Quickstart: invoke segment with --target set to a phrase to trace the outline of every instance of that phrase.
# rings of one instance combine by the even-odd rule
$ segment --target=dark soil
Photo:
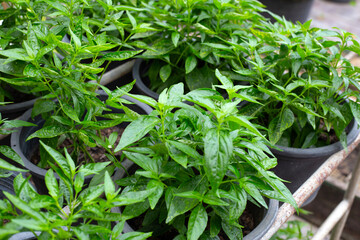
[[[253,214],[250,212],[248,208],[246,208],[242,215],[241,215],[239,223],[243,226],[243,236],[245,236],[251,232],[256,226],[256,225]],[[153,236],[148,240],[157,240],[172,239],[178,235],[178,233],[175,229],[171,228],[167,232],[159,236]],[[128,221],[130,225],[133,229],[140,229],[142,225],[144,214],[139,217],[132,219]],[[229,239],[226,234],[222,231],[218,235],[221,240],[229,240]]]
[[[3,219],[2,222],[2,226],[3,226],[11,221],[7,219]]]
[[[105,156],[106,151],[103,147],[99,146],[95,146],[97,147],[86,147],[87,150],[92,158],[93,159],[97,162],[105,162],[110,160]],[[115,146],[117,146],[119,142],[124,129],[119,127],[120,126],[114,126],[114,127],[100,130],[102,137],[108,138],[112,132],[118,132],[118,137],[114,145]],[[66,148],[70,154],[73,150],[74,150],[72,146],[73,142],[71,139],[66,139],[59,147],[59,149],[63,149]],[[30,161],[36,165],[40,162],[40,152],[38,148],[33,155],[31,157]],[[79,163],[83,162],[87,162],[91,161],[88,156],[84,153],[80,151],[78,159],[75,161]],[[116,154],[115,152],[115,158],[116,157],[120,158],[121,152],[117,152]],[[49,166],[45,169],[49,169],[50,167]]]
[[[13,97],[11,98],[9,98],[5,96],[5,102],[19,103],[22,102],[28,101],[33,99],[36,97],[33,95],[29,94],[17,91],[17,90],[9,86],[7,87],[5,87],[5,91],[10,95]]]

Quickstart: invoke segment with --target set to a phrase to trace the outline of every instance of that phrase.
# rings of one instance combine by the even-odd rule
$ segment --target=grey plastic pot
[[[38,236],[42,233],[37,231],[34,233],[37,235],[33,235],[35,234],[33,233],[29,231],[30,232],[21,232],[13,235],[7,240],[34,240],[38,239],[37,236]]]
[[[276,175],[285,180],[290,181],[290,183],[285,183],[285,184],[293,194],[330,156],[339,151],[344,150],[340,142],[337,142],[330,145],[322,147],[314,148],[309,148],[305,149],[286,147],[276,145],[281,151],[275,149],[271,149],[272,152],[278,160],[278,165],[273,169]],[[354,119],[348,126],[347,144],[350,145],[356,139],[360,132],[357,122]],[[316,196],[311,196],[314,198]],[[310,201],[306,202],[309,203]]]
[[[34,123],[38,126],[27,127],[23,127],[19,128],[17,132],[12,133],[11,138],[11,146],[19,155],[22,159],[26,168],[28,169],[34,178],[34,181],[43,181],[47,170],[39,167],[31,162],[30,158],[39,145],[39,140],[36,138],[26,141],[27,138],[34,132],[41,128],[45,121],[40,116],[35,118],[34,120],[31,120],[31,113],[32,109],[30,109],[22,115],[20,119],[25,121],[29,121]],[[121,97],[135,104],[128,105],[132,110],[141,114],[148,114],[153,110],[149,106],[138,101],[132,98],[127,96]],[[104,91],[100,91],[100,96],[98,97],[102,100],[106,100],[107,96]],[[86,176],[85,181],[89,182],[93,176]],[[122,112],[122,110],[115,109],[113,111]],[[59,178],[55,173],[55,177],[58,179]]]
[[[268,209],[263,208],[259,208],[252,204],[250,208],[253,212],[256,212],[254,221],[259,224],[247,235],[242,239],[247,240],[260,240],[266,233],[270,228],[275,221],[279,206],[279,201],[272,199],[267,199]],[[124,177],[125,173],[124,169],[119,169],[115,174],[113,179],[116,180]],[[131,160],[126,159],[122,164],[127,171],[134,164]],[[125,222],[124,226],[123,233],[132,232],[135,230],[130,226],[128,222]],[[113,208],[111,212],[120,213],[120,208]]]
[[[141,75],[146,70],[142,68],[143,59],[137,59],[135,62],[135,63],[132,70],[133,79],[135,79],[136,80],[135,85],[140,93],[153,98],[157,100],[159,98],[159,94],[158,94],[150,89],[149,88],[145,83]]]
[[[33,107],[34,104],[37,99],[38,98],[34,98],[34,99],[23,102],[18,103],[8,104],[0,106],[0,113],[1,113],[3,118],[14,119],[20,116],[27,110]]]

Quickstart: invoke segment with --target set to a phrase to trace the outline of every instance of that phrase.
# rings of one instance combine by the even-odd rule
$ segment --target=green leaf
[[[210,129],[206,134],[204,140],[205,172],[213,190],[216,191],[220,185],[223,179],[228,168],[229,163],[232,156],[233,147],[233,143],[231,139],[228,131],[214,129]]]
[[[45,183],[48,190],[49,195],[53,197],[54,199],[58,199],[59,197],[59,189],[57,181],[54,175],[54,173],[52,169],[49,169],[46,174],[45,177]]]
[[[157,174],[159,171],[157,161],[156,162],[155,158],[151,158],[143,154],[139,153],[124,151],[125,156],[132,161],[145,170],[152,172]]]
[[[97,174],[102,171],[105,167],[111,163],[112,162],[101,162],[97,163],[90,163],[81,166],[78,172],[81,172],[85,175],[83,176],[88,176],[93,174]]]
[[[171,34],[172,41],[175,47],[177,47],[179,39],[180,39],[180,34],[177,32],[172,32],[172,36]]]
[[[186,198],[175,196],[171,193],[172,188],[168,188],[165,197],[168,210],[168,215],[166,220],[166,224],[172,221],[176,217],[187,212],[192,209],[200,203],[199,199],[193,198]],[[203,195],[204,188],[207,188],[207,185],[200,175],[196,177],[192,178],[185,182],[183,182],[175,192],[175,194],[180,194],[184,192],[196,191]]]
[[[210,205],[223,206],[227,206],[230,205],[226,202],[222,200],[220,199],[222,198],[217,197],[213,192],[209,192],[204,196],[203,201],[203,202]]]
[[[38,115],[40,114],[49,112],[55,110],[56,106],[57,106],[55,102],[51,100],[47,99],[39,99],[35,101],[31,114],[32,119],[33,118]]]
[[[187,155],[173,146],[174,145],[169,144],[165,145],[168,147],[169,154],[171,158],[185,168],[187,167],[188,159]]]
[[[64,112],[70,119],[74,120],[74,121],[79,123],[80,121],[78,116],[75,110],[69,105],[65,103],[61,106],[64,108],[62,108]]]
[[[244,116],[239,115],[235,116],[231,115],[226,118],[226,120],[234,122],[246,128],[257,135],[258,136],[264,139],[266,139],[265,138],[253,124]]]
[[[187,74],[193,71],[195,68],[197,64],[197,60],[195,56],[194,55],[190,55],[192,56],[187,57],[185,63],[185,68],[186,74]]]
[[[276,144],[279,140],[281,138],[282,132],[280,130],[280,119],[277,115],[276,117],[272,119],[269,125],[268,130],[269,140],[272,144]]]
[[[148,184],[147,185],[147,189],[152,190],[153,190],[153,192],[148,198],[150,204],[150,208],[153,209],[154,209],[160,198],[162,197],[164,189],[164,185],[162,182],[155,180],[150,180]]]
[[[68,132],[68,130],[66,127],[60,126],[48,126],[44,127],[30,135],[26,140],[27,141],[34,138],[51,138],[59,136]]]
[[[66,176],[70,179],[72,179],[71,172],[70,168],[66,159],[64,156],[54,149],[48,146],[41,141],[40,142],[41,144],[44,148],[49,154],[61,169],[64,175]]]
[[[108,172],[108,171],[105,172],[104,181],[104,187],[106,199],[109,201],[113,199],[116,195],[115,190],[115,186]]]
[[[199,23],[195,23],[197,24],[194,24],[194,27],[199,30],[199,31],[204,32],[208,34],[215,34],[215,32],[210,29]]]
[[[282,113],[281,115],[280,122],[280,134],[284,131],[292,126],[295,120],[295,117],[293,113],[289,108],[285,108]]]
[[[145,208],[149,208],[149,203],[144,201],[150,196],[156,192],[153,192],[157,189],[149,189],[147,190],[142,191],[130,192],[122,193],[122,194],[113,199],[113,204],[116,206],[122,206],[129,205],[130,208],[133,204],[141,203],[144,202],[144,203],[143,204],[148,206]]]
[[[149,205],[148,201],[144,201],[146,202],[141,202],[126,206],[122,214],[122,219],[127,220],[138,216],[142,214],[148,209],[149,209]]]
[[[117,152],[121,150],[125,147],[139,140],[143,137],[151,130],[155,127],[156,124],[160,122],[160,119],[156,117],[146,115],[142,115],[137,119],[130,123],[125,129],[120,140],[118,145],[115,150],[115,152]]]
[[[104,191],[104,186],[102,185],[98,185],[96,186],[92,186],[85,189],[80,193],[79,198],[81,199],[84,206],[93,204],[92,201],[100,196]]]
[[[38,209],[45,208],[45,209],[53,205],[54,207],[56,204],[55,199],[47,195],[38,195],[30,201],[29,204],[33,209]]]
[[[20,164],[20,165],[24,166],[24,164],[21,158],[10,146],[2,145],[0,147],[0,153],[1,153],[8,158]],[[22,171],[24,171],[23,169]]]
[[[0,158],[0,169],[3,169],[11,171],[26,172],[27,172],[27,170],[21,169],[17,167],[16,167],[12,164],[11,164],[4,160]]]
[[[128,10],[126,10],[126,13],[132,25],[133,29],[135,29],[137,25],[136,19],[134,18]]]
[[[360,105],[358,103],[351,100],[349,102],[351,111],[355,119],[358,124],[360,123]]]
[[[193,90],[201,88],[210,88],[217,82],[216,78],[212,69],[210,69],[206,64],[204,67],[195,69],[188,74],[187,74],[185,79],[187,85],[190,90]]]
[[[204,231],[207,225],[208,219],[208,215],[205,209],[202,204],[199,204],[196,208],[192,210],[189,220],[188,225],[187,239],[190,240],[197,240],[201,235]]]
[[[47,224],[45,224],[45,223],[35,219],[14,219],[11,221],[27,229],[29,229],[37,231],[44,231],[48,230]]]
[[[19,209],[30,216],[36,220],[37,220],[43,224],[47,224],[45,223],[47,222],[44,216],[37,211],[32,209],[28,204],[29,203],[25,202],[19,198],[9,193],[4,191],[3,194]]]
[[[172,145],[179,150],[183,152],[189,156],[197,160],[201,160],[202,158],[202,157],[197,151],[197,150],[191,147],[184,143],[178,141],[174,141],[168,140],[166,141],[168,142]]]
[[[160,77],[163,82],[167,82],[165,81],[170,77],[172,69],[170,65],[168,64],[166,65],[165,65],[160,68],[160,72],[159,73]]]
[[[112,61],[121,61],[126,60],[133,57],[138,54],[142,52],[142,50],[138,50],[140,51],[126,51],[110,52],[105,54],[102,59]]]
[[[19,48],[12,48],[14,49],[2,50],[0,51],[0,55],[1,55],[14,59],[25,61],[31,61],[32,59],[27,53],[25,49]]]
[[[115,239],[120,240],[143,240],[147,239],[152,236],[152,233],[134,232],[128,232],[121,235],[117,238]]]
[[[74,41],[76,48],[80,48],[81,46],[81,41],[78,36],[75,35],[73,31],[69,28],[69,30],[68,28],[71,38],[71,40]]]
[[[222,75],[218,69],[216,69],[215,72],[215,74],[218,79],[226,89],[229,89],[233,87],[234,86],[232,81],[228,78],[226,76]]]
[[[82,172],[78,172],[75,178],[74,183],[74,189],[76,193],[79,193],[81,191],[84,184],[84,173]]]
[[[264,207],[267,208],[267,205],[260,192],[257,187],[253,184],[249,182],[245,182],[243,185],[243,187],[247,193],[251,196],[259,203]]]
[[[74,162],[72,158],[68,152],[66,148],[64,150],[67,162],[70,169],[70,177],[71,175],[70,179],[73,179],[75,175],[76,167]]]
[[[222,221],[222,228],[223,230],[229,238],[231,240],[235,240],[242,239],[243,237],[242,229],[237,226],[231,224],[225,221]]]

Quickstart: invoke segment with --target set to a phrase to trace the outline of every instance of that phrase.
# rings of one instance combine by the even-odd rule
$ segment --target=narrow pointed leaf
[[[144,116],[141,116],[137,119],[129,124],[124,131],[121,138],[119,143],[115,150],[115,152],[117,152],[121,150],[125,147],[139,140],[149,132],[160,120],[159,118],[151,116],[146,115],[142,115]]]

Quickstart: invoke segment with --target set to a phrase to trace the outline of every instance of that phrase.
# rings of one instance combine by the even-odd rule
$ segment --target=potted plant
[[[0,82],[2,86],[22,91],[43,99],[33,99],[25,105],[20,106],[21,110],[30,108],[34,103],[46,112],[54,106],[49,99],[59,96],[59,92],[53,93],[59,89],[74,87],[79,91],[79,84],[92,80],[96,83],[107,83],[120,75],[118,70],[103,76],[109,65],[113,61],[123,61],[141,52],[129,50],[131,46],[125,43],[127,39],[114,41],[114,37],[106,33],[109,25],[121,28],[124,20],[116,17],[122,9],[115,8],[109,2],[104,8],[113,8],[105,16],[94,18],[86,17],[83,12],[97,6],[79,1],[68,3],[53,1],[48,2],[38,1],[27,2],[9,1],[10,8],[4,10],[9,16],[1,25],[5,35],[0,53],[1,58],[0,77]],[[5,96],[8,103],[17,100],[25,94],[13,95],[7,90],[2,90],[1,98]],[[19,105],[7,104],[0,108],[0,112],[13,111],[10,107]],[[97,86],[81,85],[85,88],[95,91]],[[64,37],[68,41],[63,41]],[[125,49],[120,52],[120,48]]]
[[[119,43],[112,42],[105,33],[98,33],[102,28],[91,31],[91,21],[85,21],[82,11],[86,4],[80,1],[65,3],[47,2],[46,5],[51,13],[49,19],[45,18],[44,21],[30,22],[27,27],[26,39],[22,43],[21,47],[7,49],[0,52],[6,61],[10,62],[14,60],[20,61],[25,65],[22,77],[18,78],[9,77],[5,79],[20,84],[34,83],[36,87],[31,91],[40,91],[45,93],[36,101],[29,117],[34,118],[38,116],[45,120],[40,130],[33,134],[30,139],[35,137],[42,138],[44,142],[54,148],[59,147],[67,139],[71,139],[71,156],[80,163],[79,154],[85,154],[85,159],[94,160],[86,147],[102,146],[114,162],[115,158],[111,150],[108,138],[111,133],[107,136],[101,136],[101,130],[119,125],[125,118],[123,112],[130,118],[136,118],[137,114],[129,108],[127,104],[131,104],[131,100],[119,99],[115,101],[108,99],[106,104],[106,97],[99,100],[97,90],[101,87],[110,93],[108,89],[100,85],[101,77],[106,68],[99,67],[106,61],[119,61],[129,59],[141,51],[121,51],[103,52],[111,49],[119,47]],[[38,159],[41,167],[45,167],[49,159],[49,155],[41,147]],[[20,145],[16,142],[13,145],[21,156],[25,156],[19,149],[25,144]],[[69,43],[60,41],[67,33],[69,37]],[[116,114],[111,115],[108,106],[118,110]],[[61,53],[65,57],[60,59],[54,51]],[[91,59],[91,63],[82,63],[86,59]],[[111,141],[116,141],[116,137],[113,133]],[[37,147],[31,146],[27,148],[32,150]],[[100,121],[99,117],[108,118]],[[40,175],[33,172],[35,177]],[[12,141],[25,141],[20,139]],[[143,108],[142,113],[147,113]]]
[[[231,55],[232,45],[222,40],[230,41],[234,38],[242,42],[255,23],[265,19],[260,14],[261,4],[256,1],[179,1],[170,4],[163,0],[139,4],[143,11],[134,16],[134,23],[138,27],[151,25],[152,29],[137,34],[132,37],[143,42],[139,47],[147,50],[140,55],[133,69],[133,78],[137,80],[136,85],[141,92],[156,99],[161,91],[178,82],[184,82],[185,91],[192,90],[203,87],[210,87],[218,82],[215,76],[215,68],[235,81],[233,73],[231,76],[231,69],[237,66],[246,67],[243,53],[236,56]]]
[[[21,77],[26,64],[24,62],[13,59],[11,61],[2,57],[0,59],[0,101],[8,103],[0,106],[0,111],[5,118],[15,118],[21,115],[23,111],[29,108],[34,104],[36,96],[40,96],[38,92],[31,93],[31,86],[34,87],[33,82],[28,82],[28,84],[17,84],[12,81],[12,78],[17,78]],[[2,13],[0,18],[1,22],[0,35],[1,33],[0,52],[21,47],[23,41],[26,40],[26,34],[28,23],[31,22],[37,21],[45,15],[46,17],[46,12],[35,12],[34,7],[36,10],[36,4],[28,6],[26,2],[14,4],[9,1],[7,2],[3,2],[0,8]]]
[[[80,167],[76,167],[74,162],[65,148],[65,156],[41,142],[41,144],[51,156],[56,164],[46,174],[45,181],[49,195],[41,195],[35,192],[26,180],[19,174],[14,181],[16,184],[15,195],[8,193],[4,193],[9,200],[0,200],[0,211],[2,218],[5,217],[11,221],[0,228],[0,237],[2,238],[10,235],[12,239],[31,239],[35,237],[41,239],[89,239],[100,238],[104,239],[117,238],[121,235],[120,239],[126,239],[137,237],[137,239],[145,239],[151,235],[151,233],[139,233],[135,232],[122,234],[124,222],[120,214],[111,212],[112,209],[121,206],[125,206],[131,203],[141,202],[154,191],[147,190],[139,193],[133,192],[127,192],[127,194],[119,195],[120,189],[116,190],[113,182],[105,168],[110,162],[84,164]],[[84,178],[91,174],[99,174],[102,172],[103,179],[101,184],[95,184],[91,183],[88,185],[84,182]],[[55,177],[55,173],[61,178],[57,181]],[[124,198],[131,201],[125,202]]]
[[[310,28],[310,21],[303,24],[293,24],[285,20],[278,18],[274,24],[270,23],[259,25],[254,32],[253,37],[249,39],[247,59],[250,69],[239,69],[235,71],[247,79],[253,88],[249,89],[248,94],[256,98],[262,104],[250,103],[242,108],[241,113],[257,118],[255,122],[267,128],[267,133],[271,144],[277,144],[272,151],[279,160],[278,167],[274,170],[280,177],[291,182],[288,186],[293,193],[330,155],[344,148],[354,140],[359,133],[358,124],[360,118],[359,95],[358,91],[352,90],[350,86],[360,89],[358,82],[359,74],[359,68],[351,65],[349,61],[342,57],[345,50],[359,53],[359,43],[353,38],[352,34],[341,30],[337,31],[314,28]]]
[[[233,85],[229,79],[216,70],[216,74],[222,84],[216,87],[226,90],[229,98],[225,99],[220,93],[212,89],[200,89],[192,91],[185,95],[183,83],[175,84],[161,93],[158,101],[146,96],[127,94],[151,106],[155,109],[149,116],[142,116],[129,124],[125,130],[115,151],[121,151],[130,160],[134,162],[135,168],[128,170],[128,176],[115,182],[126,188],[122,191],[134,191],[155,190],[144,202],[126,206],[121,212],[124,219],[140,218],[129,223],[135,229],[142,232],[153,232],[153,236],[180,239],[199,239],[206,236],[217,237],[219,233],[232,239],[241,239],[243,235],[240,219],[249,202],[264,208],[268,206],[263,196],[287,202],[296,207],[296,204],[289,191],[270,169],[276,165],[276,159],[269,157],[267,153],[271,154],[266,145],[266,140],[249,118],[239,114],[237,106],[241,101],[237,96],[238,87]],[[257,230],[255,239],[260,238],[271,225],[271,221],[261,230]],[[194,106],[186,105],[183,100],[193,102]],[[276,210],[270,218],[274,220]]]

